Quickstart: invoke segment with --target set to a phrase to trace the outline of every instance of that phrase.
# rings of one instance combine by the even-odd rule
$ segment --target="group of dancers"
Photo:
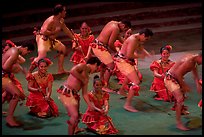
[[[15,108],[20,100],[26,100],[26,106],[30,108],[30,113],[40,117],[59,116],[58,107],[51,97],[54,78],[51,73],[48,73],[48,67],[54,63],[47,57],[47,52],[53,50],[57,50],[58,64],[58,74],[69,73],[68,77],[60,86],[57,91],[59,100],[61,101],[65,108],[69,117],[67,121],[68,127],[68,134],[73,135],[82,130],[78,126],[80,119],[86,124],[89,129],[99,134],[117,134],[118,131],[113,124],[112,119],[108,116],[109,104],[109,92],[111,92],[109,81],[111,76],[116,75],[119,81],[122,85],[117,94],[127,97],[123,108],[130,112],[139,112],[132,105],[132,100],[134,96],[139,96],[140,85],[142,82],[142,75],[138,68],[138,58],[143,59],[146,57],[154,57],[154,54],[147,51],[144,47],[144,43],[152,37],[153,33],[151,29],[145,28],[134,34],[132,32],[132,27],[131,22],[127,20],[115,21],[109,21],[103,28],[97,38],[93,35],[87,22],[83,22],[80,27],[80,34],[75,33],[66,26],[64,19],[66,15],[66,6],[57,3],[53,10],[53,14],[46,19],[39,30],[35,30],[34,34],[36,38],[38,55],[32,61],[28,71],[20,65],[25,62],[25,55],[35,50],[34,45],[27,43],[23,43],[19,46],[15,45],[12,41],[7,40],[2,55],[2,103],[9,100],[9,107],[6,118],[7,125],[11,127],[17,127],[22,125],[16,121],[14,117]],[[172,46],[168,44],[160,48],[161,58],[152,62],[150,69],[153,73],[154,78],[150,90],[156,92],[155,100],[173,101],[176,103],[171,109],[176,111],[176,127],[181,130],[190,130],[182,124],[181,114],[189,114],[184,103],[186,92],[191,90],[184,80],[184,76],[189,72],[192,72],[196,84],[197,92],[202,93],[202,81],[198,76],[197,65],[202,65],[202,53],[194,54],[189,54],[175,62],[169,59]],[[70,71],[64,70],[64,61],[67,54],[67,48],[57,37],[61,30],[72,40],[72,48],[74,52],[70,60],[74,64]],[[15,77],[15,73],[23,72],[28,83],[28,88],[29,94],[27,98],[20,82]],[[80,113],[80,90],[82,91],[82,95],[87,105],[87,111],[83,114]],[[101,73],[95,76],[93,82],[93,91],[88,91],[89,76],[94,73]],[[202,99],[198,106],[202,107]]]

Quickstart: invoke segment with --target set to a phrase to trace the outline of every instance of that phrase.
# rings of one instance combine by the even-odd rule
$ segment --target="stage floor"
[[[169,110],[173,106],[173,102],[172,104],[168,102],[154,100],[153,97],[155,94],[149,90],[153,77],[152,72],[149,70],[148,65],[144,66],[145,63],[148,64],[148,61],[142,60],[138,63],[142,66],[139,69],[143,76],[143,80],[140,91],[140,96],[134,97],[132,103],[135,108],[140,111],[136,113],[132,113],[124,110],[123,107],[125,99],[121,99],[120,100],[121,96],[110,92],[110,108],[109,115],[112,119],[115,126],[119,131],[118,135],[202,135],[202,111],[197,105],[202,97],[203,96],[197,93],[195,84],[192,77],[192,74],[190,73],[185,76],[185,79],[191,88],[191,92],[187,94],[188,98],[186,99],[185,103],[189,108],[190,115],[182,116],[182,121],[189,127],[194,128],[189,131],[182,131],[177,129],[175,124],[175,111]],[[55,80],[53,84],[53,88],[52,97],[55,101],[58,106],[60,114],[59,117],[53,118],[43,119],[32,116],[28,114],[29,109],[23,105],[22,106],[18,105],[16,109],[15,114],[16,119],[24,124],[24,126],[17,128],[10,128],[6,126],[5,115],[2,116],[2,135],[67,135],[67,128],[68,126],[66,122],[69,118],[66,113],[65,109],[62,104],[58,99],[56,91],[59,86],[63,83],[66,78],[65,76],[59,80]],[[22,84],[25,91],[26,95],[28,95],[27,86],[27,82],[21,73],[16,75]],[[114,76],[110,79],[111,88],[117,89],[121,86],[117,84]],[[56,73],[57,67],[57,59],[54,59],[54,64],[49,68],[49,72]],[[84,113],[87,107],[81,95],[80,111]],[[69,62],[70,55],[66,59],[65,63],[65,67],[68,71],[73,65]],[[88,90],[92,90],[92,82],[94,74],[92,74],[90,78]],[[79,133],[79,135],[94,135],[96,134],[87,131]],[[172,53],[171,57],[179,59],[174,55],[179,55],[186,54],[186,52],[178,53]],[[8,107],[7,103],[2,105],[2,111],[7,111]],[[202,77],[202,65],[198,67],[200,77]],[[48,54],[49,57],[53,59],[54,52]],[[86,126],[80,122],[79,126],[85,128]],[[28,69],[29,61],[25,65]]]

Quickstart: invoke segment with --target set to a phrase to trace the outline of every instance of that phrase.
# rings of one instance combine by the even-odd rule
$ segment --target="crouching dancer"
[[[199,82],[199,79],[197,69],[197,65],[203,64],[202,63],[202,52],[199,54],[190,54],[186,55],[182,58],[176,62],[174,66],[170,68],[170,69],[167,73],[164,79],[165,86],[166,86],[168,90],[172,92],[174,97],[176,101],[176,123],[177,128],[181,130],[189,130],[188,128],[184,126],[181,120],[181,118],[182,106],[184,105],[185,93],[191,90],[184,80],[184,77],[187,73],[192,71],[196,85],[197,90],[200,94],[202,92],[202,88]]]
[[[23,69],[18,61],[19,59],[19,55],[23,56],[34,50],[34,46],[33,45],[23,44],[24,45],[9,48],[2,56],[2,90],[4,90],[9,97],[10,94],[11,98],[11,99],[9,103],[9,107],[8,114],[6,118],[7,125],[11,127],[17,127],[22,125],[14,119],[14,113],[19,100],[23,100],[25,99],[25,95],[21,85],[15,77],[13,73],[15,72],[16,73],[21,71],[24,72],[24,69]]]

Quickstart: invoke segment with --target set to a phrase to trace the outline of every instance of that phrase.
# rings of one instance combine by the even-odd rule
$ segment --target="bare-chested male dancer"
[[[69,117],[71,118],[67,121],[68,125],[68,134],[71,135],[75,134],[76,131],[75,131],[78,126],[79,119],[80,117],[79,112],[80,100],[79,91],[82,90],[82,95],[88,107],[93,110],[102,111],[94,106],[94,104],[93,104],[89,101],[87,87],[88,89],[89,76],[90,74],[95,73],[98,67],[101,63],[99,59],[96,57],[90,57],[87,61],[85,65],[85,63],[81,63],[77,65],[76,65],[70,70],[70,74],[67,79],[63,84],[57,91],[59,94],[59,98],[65,107]]]
[[[17,73],[15,72],[23,71],[23,69],[18,61],[19,59],[19,55],[23,56],[29,53],[34,50],[34,46],[23,44],[22,46],[12,47],[7,50],[3,55],[2,53],[2,90],[5,90],[6,94],[12,96],[12,98],[9,103],[9,107],[8,114],[6,118],[7,125],[13,127],[17,127],[21,125],[14,119],[14,112],[16,107],[19,100],[24,100],[25,98],[25,96],[21,88],[21,85],[16,85],[20,83],[21,82],[18,82],[14,76],[13,72]]]
[[[139,33],[133,34],[126,39],[123,44],[122,47],[114,59],[117,66],[117,67],[124,76],[130,81],[131,81],[131,85],[129,89],[126,101],[124,107],[125,110],[132,112],[136,112],[139,110],[137,110],[131,105],[132,99],[135,96],[133,95],[138,96],[138,92],[140,88],[139,86],[140,82],[140,79],[138,75],[138,69],[134,68],[136,67],[135,63],[135,59],[139,58],[143,58],[146,56],[151,56],[149,52],[148,51],[144,49],[143,45],[145,41],[149,40],[153,34],[153,32],[149,29],[142,29]]]
[[[114,43],[117,39],[123,42],[123,38],[120,35],[121,32],[124,32],[131,28],[131,24],[130,21],[125,20],[121,21],[111,21],[106,24],[102,30],[97,38],[96,38],[94,42],[90,44],[90,46],[94,54],[101,60],[101,62],[105,64],[107,69],[106,70],[103,78],[102,76],[101,78],[104,84],[104,87],[107,87],[109,82],[110,77],[113,72],[114,67],[114,63],[113,59],[111,55],[112,54],[116,53],[117,51],[114,45]],[[87,56],[89,56],[89,52],[88,52]]]
[[[189,128],[185,127],[182,122],[181,119],[181,111],[182,107],[184,104],[184,96],[186,92],[190,91],[190,89],[186,82],[184,81],[184,77],[188,72],[192,72],[196,85],[196,86],[198,93],[200,93],[202,92],[202,88],[199,82],[199,78],[197,69],[197,65],[201,65],[202,63],[202,52],[198,54],[190,54],[186,55],[182,58],[180,60],[176,61],[175,65],[168,71],[164,79],[165,86],[166,86],[168,90],[172,92],[176,100],[176,127],[181,130],[189,130]]]
[[[64,19],[66,15],[66,7],[62,5],[59,4],[55,6],[53,11],[53,15],[49,17],[46,19],[41,27],[41,29],[35,33],[36,35],[36,40],[38,48],[38,57],[35,58],[31,64],[30,69],[29,67],[29,72],[31,72],[37,67],[37,63],[41,58],[45,58],[47,56],[47,52],[53,49],[57,50],[60,54],[58,57],[58,73],[64,73],[65,71],[63,67],[65,54],[66,54],[66,49],[65,45],[55,38],[57,37],[57,36],[60,32],[62,29],[73,41],[74,39],[74,38],[71,32],[64,22]]]

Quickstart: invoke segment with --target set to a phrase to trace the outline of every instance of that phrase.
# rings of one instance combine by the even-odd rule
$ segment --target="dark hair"
[[[48,67],[48,64],[45,59],[44,60],[43,58],[38,61],[38,67],[42,61],[43,62],[47,64]]]
[[[54,7],[53,12],[54,13],[52,14],[57,15],[63,11],[65,6],[61,5],[62,4],[58,4]]]
[[[168,50],[170,52],[172,49],[173,48],[169,45],[167,45],[160,48],[160,53],[164,52],[162,51],[164,50]]]
[[[91,57],[87,60],[86,64],[93,64],[97,63],[97,67],[98,66],[102,63],[101,62],[97,57]]]
[[[153,36],[153,33],[151,29],[145,28],[141,30],[140,29],[139,34],[145,34],[145,37]]]
[[[48,58],[41,58],[38,62],[38,66],[39,66],[41,62],[45,62],[47,65],[48,66],[52,64],[52,61]]]
[[[95,75],[93,81],[93,85],[94,85],[96,81],[101,81],[100,77],[97,75]]]
[[[124,25],[125,24],[126,27],[131,28],[132,26],[130,21],[129,20],[125,20],[125,19],[121,21]]]

